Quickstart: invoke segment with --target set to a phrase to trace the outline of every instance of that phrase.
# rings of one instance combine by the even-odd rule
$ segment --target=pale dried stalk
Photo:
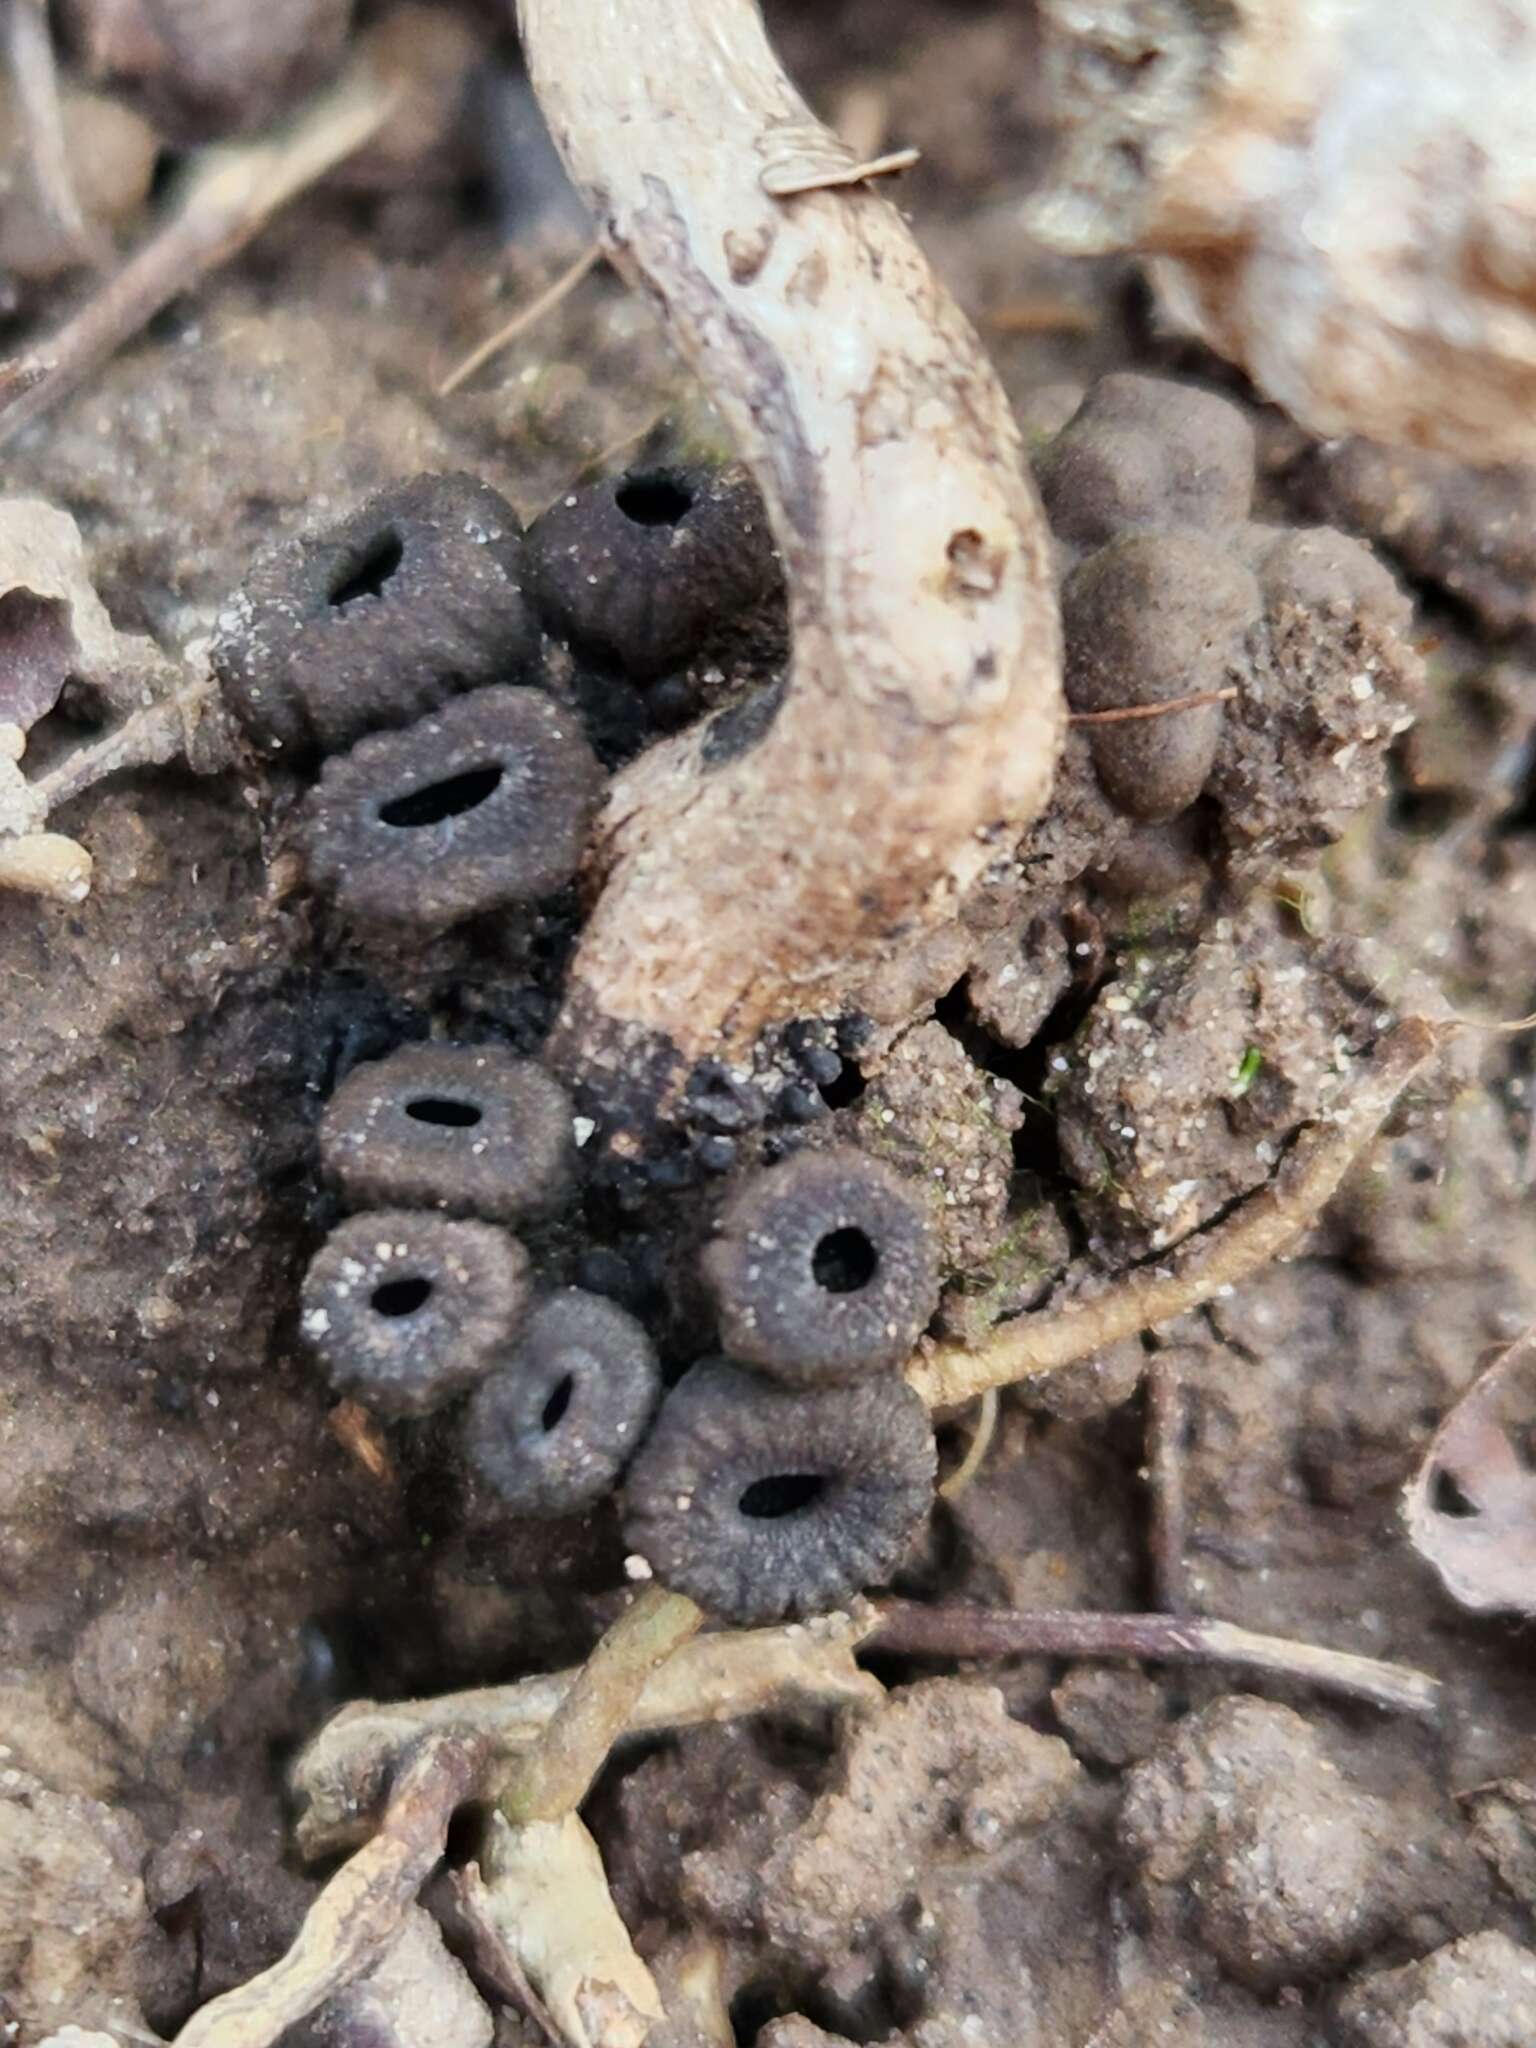
[[[301,1852],[309,1859],[329,1855],[367,1838],[372,1831],[394,1759],[425,1731],[483,1732],[497,1757],[512,1757],[533,1747],[572,1688],[576,1674],[569,1671],[528,1678],[510,1685],[382,1706],[364,1702],[344,1708],[301,1753],[292,1771],[292,1791],[306,1803],[295,1830]],[[879,1682],[855,1664],[855,1652],[874,1624],[867,1606],[799,1628],[720,1632],[689,1641],[647,1681],[624,1732],[640,1735],[730,1718],[802,1701],[821,1706],[863,1705],[882,1696]]]
[[[607,1067],[663,1085],[701,1055],[744,1054],[767,1023],[835,1003],[840,987],[898,932],[908,936],[950,914],[960,893],[1047,799],[1061,724],[1059,635],[1046,532],[1006,400],[972,330],[937,281],[897,211],[864,185],[774,199],[762,176],[822,131],[777,64],[752,0],[519,0],[517,11],[533,82],[566,166],[591,205],[610,259],[657,300],[676,346],[704,380],[764,492],[788,583],[795,648],[790,688],[772,729],[750,752],[710,769],[697,731],[653,749],[617,778],[597,834],[593,866],[607,880],[580,944],[555,1048],[572,1069],[598,1080]]]
[[[1408,1018],[1386,1035],[1340,1110],[1329,1119],[1304,1127],[1271,1181],[1240,1204],[1223,1222],[1195,1236],[1154,1270],[1132,1270],[1095,1297],[1019,1317],[974,1349],[951,1344],[931,1347],[912,1359],[906,1377],[932,1409],[962,1404],[988,1389],[1056,1370],[1194,1309],[1266,1265],[1290,1246],[1315,1220],[1367,1143],[1376,1135],[1402,1091],[1445,1041],[1443,1031],[1422,1018]]]
[[[443,1853],[447,1827],[455,1809],[474,1793],[487,1753],[484,1740],[435,1733],[424,1738],[405,1762],[377,1832],[333,1877],[310,1908],[291,1948],[276,1964],[201,2008],[176,2035],[177,2048],[264,2048],[366,1972],[388,1952],[426,1878]]]
[[[639,1957],[612,1900],[597,1845],[577,1814],[514,1826],[499,1811],[491,1816],[480,1857],[483,1885],[472,1893],[476,1910],[508,1950],[572,2048],[641,2048],[664,2009],[653,1977]]]
[[[652,1586],[639,1594],[606,1633],[578,1672],[532,1751],[515,1764],[496,1794],[503,1814],[515,1825],[558,1821],[578,1808],[615,1743],[625,1731],[653,1675],[703,1626],[703,1610],[685,1596]]]

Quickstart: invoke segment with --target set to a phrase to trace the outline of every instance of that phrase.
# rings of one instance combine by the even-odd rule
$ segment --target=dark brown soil
[[[383,1477],[348,1452],[296,1327],[297,1280],[334,1213],[316,1175],[315,1122],[346,1070],[434,1027],[533,1050],[546,1026],[575,911],[566,899],[408,949],[358,941],[308,892],[292,850],[293,778],[252,765],[214,778],[144,771],[88,794],[60,820],[95,856],[96,889],[76,910],[0,893],[0,2018],[23,2048],[64,2022],[171,2033],[198,2004],[276,1957],[314,1890],[288,1851],[282,1770],[295,1745],[347,1698],[434,1692],[578,1660],[611,1612],[624,1557],[610,1508],[556,1524],[505,1523],[481,1510],[433,1424],[391,1428]],[[1297,1255],[1161,1335],[1183,1402],[1184,1596],[1198,1613],[1415,1665],[1445,1680],[1447,1709],[1432,1725],[1208,1671],[1017,1658],[970,1668],[876,1659],[889,1700],[843,1729],[814,1713],[689,1732],[614,1764],[592,1809],[622,1913],[665,1983],[699,1944],[714,1952],[737,2041],[773,2048],[898,2039],[914,2048],[1451,2048],[1512,2048],[1536,2039],[1536,1636],[1507,1620],[1460,1614],[1404,1543],[1398,1498],[1421,1450],[1486,1353],[1536,1318],[1531,1052],[1521,1039],[1473,1037],[1416,1090]],[[865,1087],[825,1124],[930,1186],[949,1280],[936,1327],[962,1335],[1034,1306],[1073,1257],[1113,1270],[1215,1215],[1266,1178],[1294,1126],[1348,1090],[1354,1060],[1397,1007],[1436,1000],[1484,1016],[1524,1014],[1536,998],[1536,656],[1531,545],[1509,531],[1533,484],[1322,457],[1259,409],[1266,520],[1327,518],[1376,540],[1417,607],[1408,636],[1432,646],[1417,728],[1393,746],[1387,795],[1293,749],[1263,791],[1344,834],[1321,862],[1287,843],[1243,871],[1216,796],[1155,836],[1108,816],[1076,741],[1032,870],[867,998],[876,1026]],[[117,623],[177,645],[205,633],[263,542],[421,468],[471,470],[530,515],[623,443],[709,454],[719,436],[637,300],[600,272],[462,394],[434,396],[441,372],[569,257],[546,209],[501,246],[485,217],[446,187],[413,212],[394,196],[312,196],[11,452],[4,487],[70,510]],[[1017,205],[1046,153],[1028,9],[948,0],[778,0],[782,46],[825,111],[870,91],[925,159],[902,195],[938,265],[982,329],[1025,422],[1055,428],[1101,372],[1167,365],[1127,272],[1039,257],[1020,236]],[[1153,1600],[1141,1345],[1128,1345],[1005,1401],[989,1458],[903,1567],[903,1594],[1025,1607],[1143,1608]],[[541,1280],[587,1284],[595,1261],[680,1365],[710,1341],[692,1261],[705,1196],[693,1187],[658,1209],[595,1190],[579,1218],[530,1237]],[[66,702],[39,745],[78,738],[90,707]],[[682,2017],[652,2035],[669,2048],[716,2040]]]

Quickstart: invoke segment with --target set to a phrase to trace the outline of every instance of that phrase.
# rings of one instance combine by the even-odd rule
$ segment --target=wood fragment
[[[496,355],[535,326],[569,296],[602,259],[602,247],[594,241],[547,288],[471,351],[437,386],[437,397],[449,397]]]
[[[13,837],[0,837],[0,889],[32,894],[63,903],[80,903],[90,894],[94,863],[88,851],[73,839],[57,833],[37,832]]]
[[[472,1863],[446,1875],[452,1920],[450,1930],[464,1946],[473,1974],[496,1997],[530,2021],[555,2048],[565,2048],[563,2035],[548,2008],[533,1988],[515,1952],[493,1914],[487,1908],[486,1886],[478,1866]]]
[[[1213,1227],[1196,1233],[1150,1268],[1135,1268],[1109,1284],[1101,1293],[1029,1313],[1000,1326],[975,1349],[953,1344],[929,1345],[910,1361],[906,1376],[931,1408],[962,1405],[989,1388],[1056,1370],[1190,1311],[1264,1266],[1288,1248],[1315,1220],[1365,1146],[1375,1137],[1402,1092],[1446,1041],[1446,1028],[1412,1016],[1386,1033],[1338,1111],[1302,1129],[1271,1180]]]
[[[475,1792],[488,1751],[485,1739],[437,1732],[426,1736],[404,1757],[377,1832],[330,1880],[310,1908],[291,1948],[276,1964],[197,2011],[176,2036],[176,2048],[265,2048],[380,1961],[398,1934],[408,1910],[443,1851],[447,1828],[455,1809]]]
[[[382,1431],[370,1412],[355,1400],[342,1400],[327,1415],[327,1425],[338,1442],[372,1479],[383,1485],[395,1485],[398,1474]]]
[[[1437,1711],[1441,1688],[1431,1676],[1410,1667],[1254,1632],[1223,1621],[1157,1614],[1122,1614],[1064,1610],[1022,1611],[989,1609],[961,1603],[936,1605],[890,1600],[879,1605],[880,1621],[870,1647],[912,1655],[981,1659],[1016,1655],[1124,1659],[1230,1666],[1305,1683],[1390,1710],[1429,1715]]]
[[[168,304],[242,249],[280,208],[368,140],[391,112],[399,94],[364,70],[354,69],[341,83],[316,98],[291,121],[266,138],[212,146],[196,161],[180,207],[170,222],[123,265],[55,335],[36,344],[27,358],[0,368],[10,387],[0,411],[0,447],[46,414]]]
[[[518,0],[523,49],[556,145],[599,222],[610,259],[662,306],[671,339],[702,378],[763,492],[787,577],[794,651],[787,693],[771,729],[747,754],[712,764],[699,730],[655,746],[616,777],[591,850],[592,879],[604,883],[579,945],[551,1054],[598,1093],[628,1083],[659,1107],[698,1057],[745,1055],[767,1025],[835,1001],[900,927],[913,936],[944,919],[1007,837],[1039,813],[1050,789],[1061,726],[1059,628],[1048,537],[1007,401],[975,335],[933,274],[898,212],[865,183],[776,199],[760,183],[790,136],[847,162],[781,71],[753,0],[605,0],[602,34],[570,0]]]

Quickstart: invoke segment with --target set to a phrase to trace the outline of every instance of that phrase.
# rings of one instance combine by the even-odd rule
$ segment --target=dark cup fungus
[[[373,734],[327,764],[305,803],[302,838],[314,881],[333,893],[341,909],[363,921],[435,930],[502,904],[539,898],[564,885],[575,873],[602,782],[601,769],[572,717],[541,691],[498,687],[455,702],[401,733]]]
[[[302,1288],[300,1333],[324,1365],[334,1389],[389,1417],[416,1417],[429,1413],[480,1380],[512,1337],[529,1292],[528,1257],[518,1241],[491,1225],[418,1212],[376,1211],[350,1218],[333,1231],[309,1267]]]
[[[934,1310],[940,1288],[933,1228],[909,1183],[882,1162],[850,1146],[817,1153],[801,1153],[750,1178],[729,1198],[701,1264],[718,1305],[722,1341],[729,1354],[794,1385],[839,1380],[895,1365],[906,1356]]]
[[[519,522],[500,494],[470,476],[422,475],[379,493],[338,524],[284,540],[262,554],[220,621],[212,659],[228,699],[256,744],[296,756],[336,751],[369,731],[405,726],[466,688],[517,680],[532,671],[538,641],[519,587]]]
[[[478,1388],[465,1415],[466,1454],[488,1486],[516,1514],[554,1517],[585,1507],[610,1490],[641,1443],[662,1389],[656,1352],[641,1325],[613,1301],[573,1288],[550,1296],[530,1313],[510,1351]]]
[[[541,1066],[495,1046],[411,1045],[352,1070],[326,1109],[318,1138],[323,1169],[349,1207],[427,1208],[506,1222],[555,1207],[572,1184],[575,1154],[570,1098]]]
[[[710,635],[772,590],[778,564],[762,501],[744,470],[678,466],[628,472],[564,495],[529,528],[524,551],[525,585],[547,628],[589,659],[641,681],[659,677],[688,661]]]
[[[848,1386],[792,1391],[723,1361],[694,1368],[668,1397],[624,1487],[625,1541],[665,1585],[694,1599],[712,1615],[738,1625],[758,1625],[833,1609],[889,1577],[930,1507],[935,1473],[935,1444],[924,1403],[904,1381],[890,1375]]]

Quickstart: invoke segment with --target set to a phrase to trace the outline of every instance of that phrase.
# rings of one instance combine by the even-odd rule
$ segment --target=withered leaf
[[[1505,1611],[1536,1615],[1536,1331],[1529,1330],[1489,1365],[1441,1424],[1404,1498],[1408,1530],[1415,1549],[1435,1568],[1449,1593],[1462,1605],[1478,1612]]]
[[[0,594],[0,724],[13,724],[26,731],[54,707],[66,681],[77,671],[80,655],[72,630],[69,604],[61,598],[41,596],[22,586]]]

